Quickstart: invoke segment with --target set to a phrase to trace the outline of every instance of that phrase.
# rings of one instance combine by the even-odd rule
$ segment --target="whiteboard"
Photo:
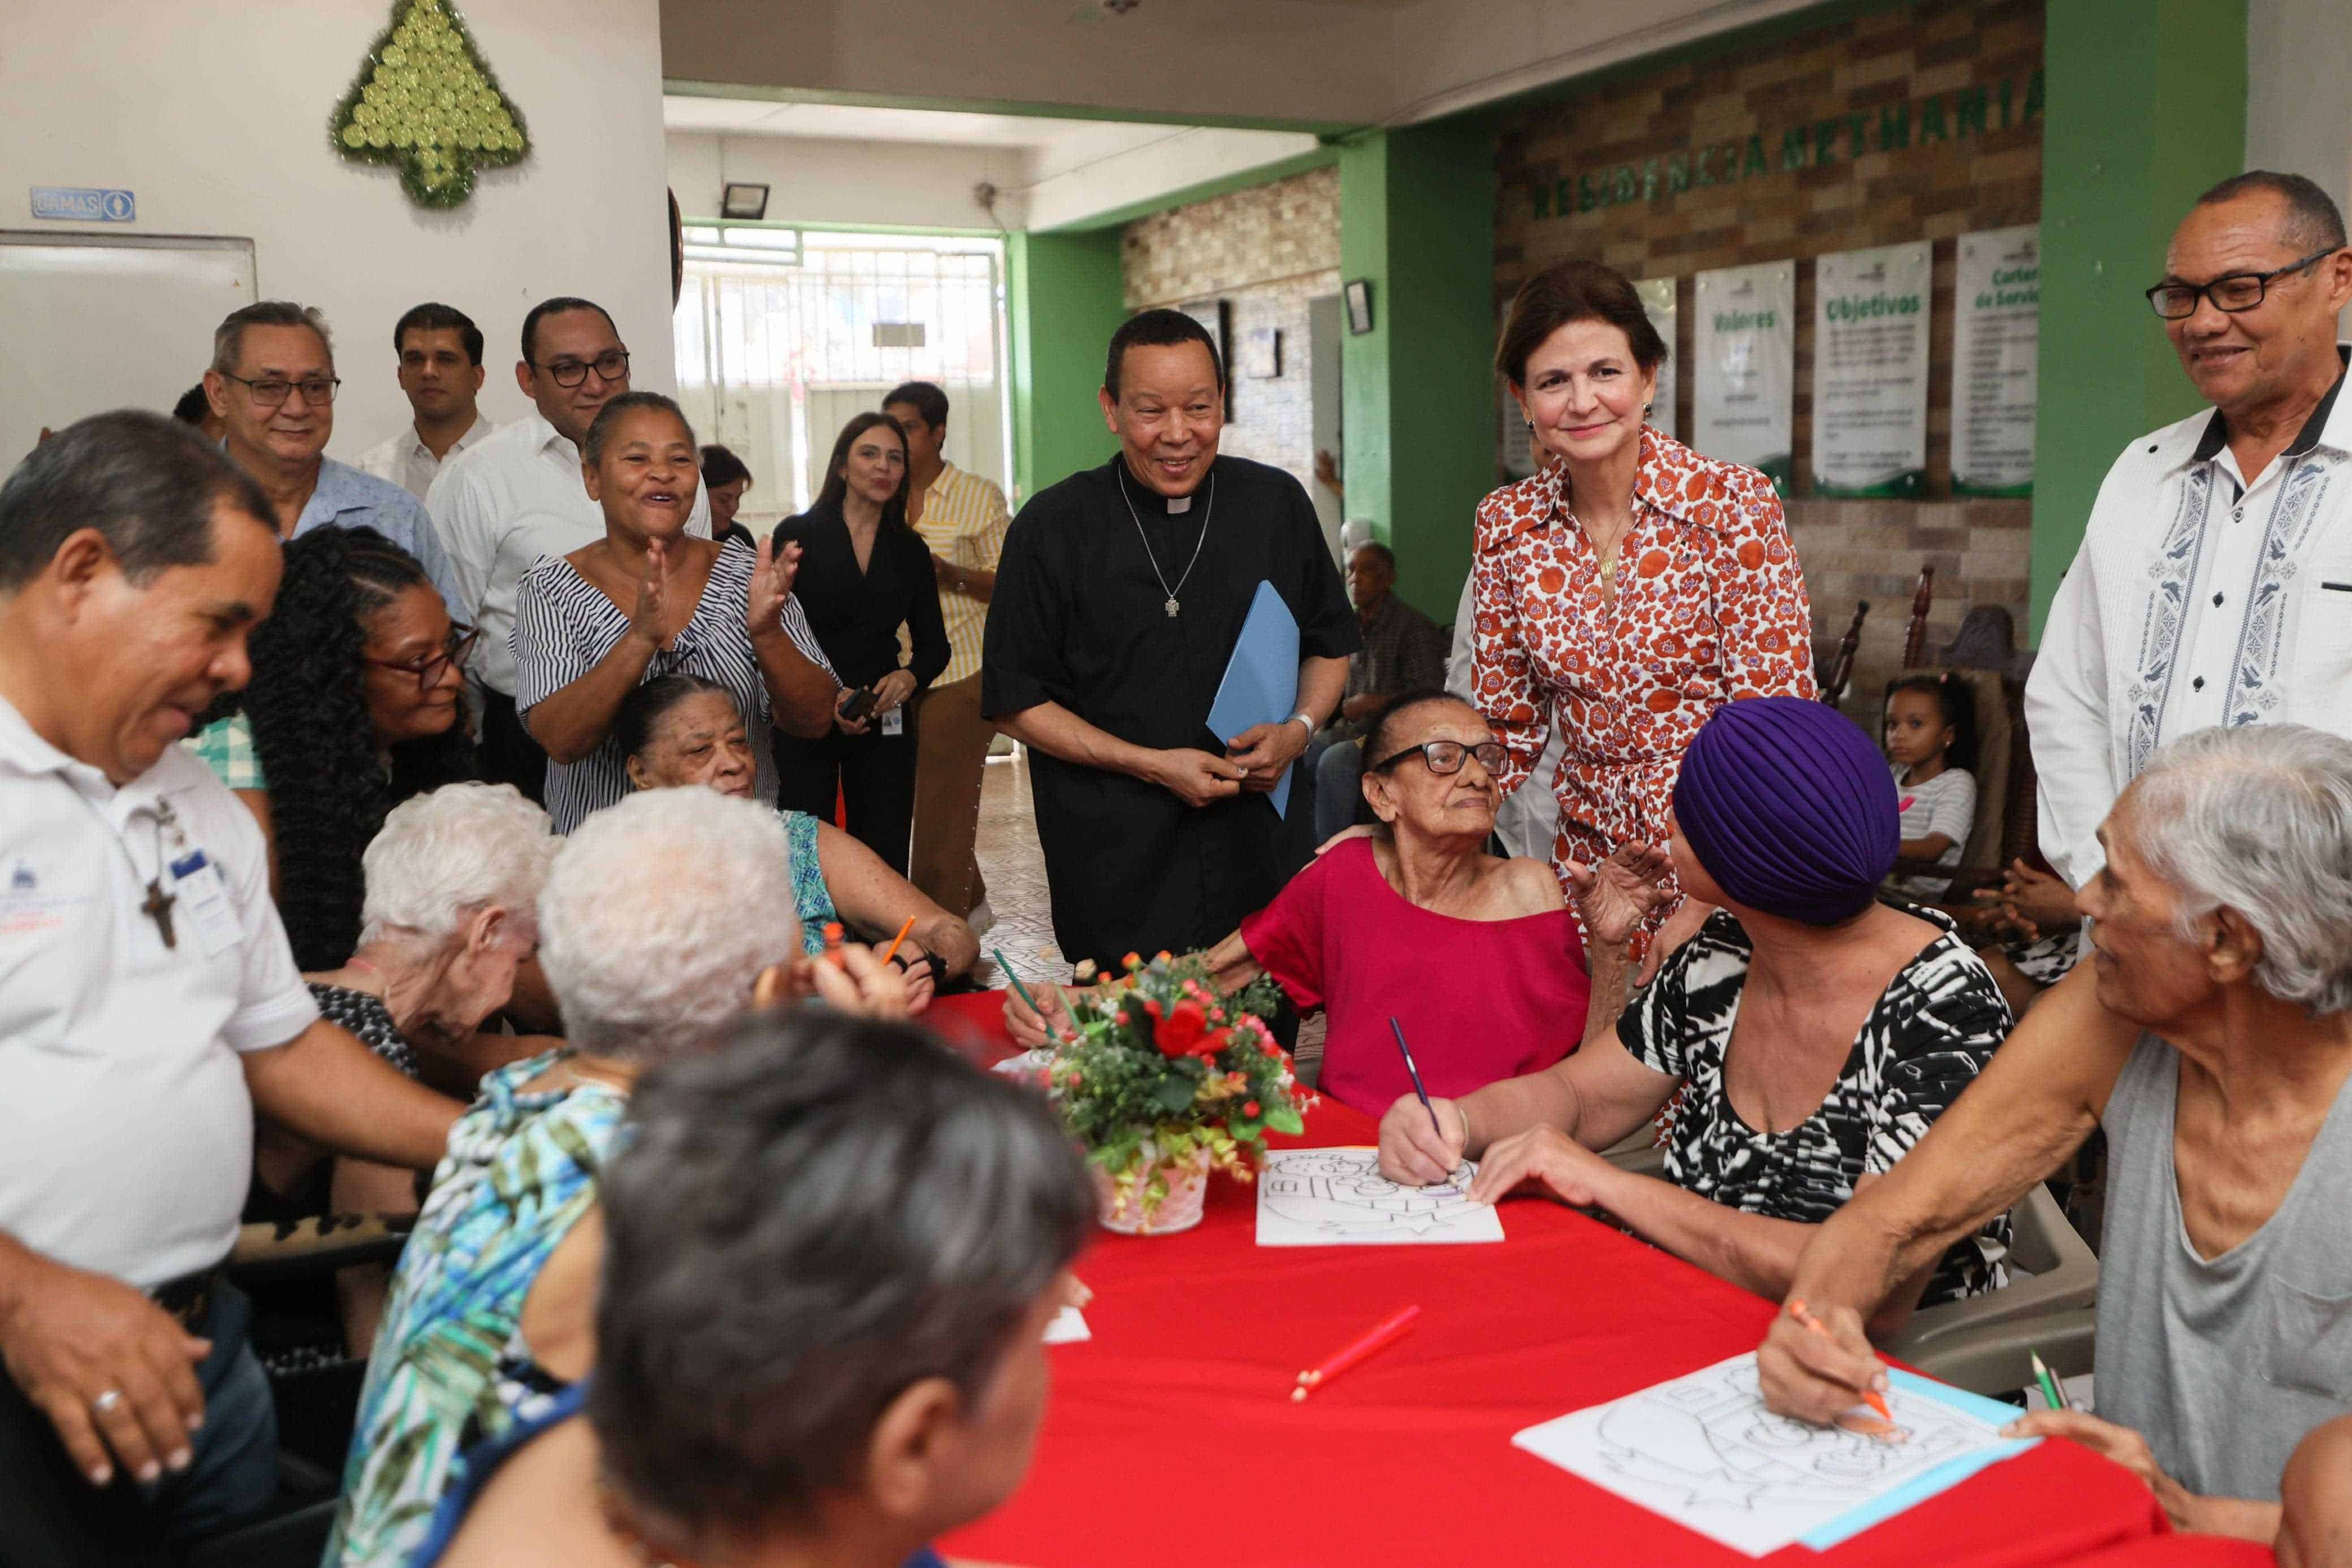
[[[210,363],[212,333],[225,315],[256,298],[255,253],[250,239],[0,231],[0,472],[11,469],[36,443],[41,427],[59,428],[91,413],[127,405],[167,413]]]

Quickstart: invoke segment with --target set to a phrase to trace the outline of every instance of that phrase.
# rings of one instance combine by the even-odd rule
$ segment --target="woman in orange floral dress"
[[[1685,749],[1708,716],[1725,702],[1775,694],[1814,697],[1809,601],[1777,493],[1759,471],[1704,457],[1643,423],[1667,350],[1625,277],[1596,262],[1570,259],[1545,268],[1517,292],[1496,355],[1546,462],[1539,474],[1493,492],[1479,505],[1475,529],[1473,653],[1477,705],[1509,753],[1500,782],[1507,792],[1528,782],[1553,723],[1564,726],[1565,751],[1552,788],[1561,810],[1552,861],[1565,885],[1568,861],[1595,865],[1625,841],[1666,842],[1671,793]],[[1664,922],[1661,952],[1696,927],[1708,911],[1685,900],[1661,907],[1636,943],[1638,954]]]

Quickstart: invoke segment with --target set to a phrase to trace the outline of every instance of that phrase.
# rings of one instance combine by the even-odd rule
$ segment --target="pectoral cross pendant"
[[[1180,608],[1179,601],[1172,595],[1165,601],[1163,608],[1166,614],[1169,618],[1175,618],[1179,615]]]
[[[176,894],[165,892],[160,876],[148,883],[147,896],[140,909],[154,922],[166,948],[173,948],[177,945],[171,911],[176,901]]]

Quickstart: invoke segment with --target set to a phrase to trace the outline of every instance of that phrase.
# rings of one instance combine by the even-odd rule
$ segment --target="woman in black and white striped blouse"
[[[545,801],[557,831],[568,832],[590,813],[624,798],[631,789],[611,726],[629,690],[657,676],[685,672],[718,682],[754,717],[758,797],[773,803],[777,784],[765,737],[769,722],[788,734],[812,737],[828,732],[840,684],[791,591],[799,551],[691,538],[685,531],[698,481],[699,455],[692,430],[674,401],[653,392],[631,392],[606,402],[582,444],[587,493],[604,507],[607,537],[561,558],[544,558],[520,580],[511,645],[517,667],[517,709],[536,740],[549,752]]]

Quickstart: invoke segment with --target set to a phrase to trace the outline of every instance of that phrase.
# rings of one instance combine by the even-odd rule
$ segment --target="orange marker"
[[[825,924],[823,929],[825,960],[837,969],[844,967],[845,959],[841,950],[845,933],[844,927],[838,921]]]
[[[1816,1334],[1825,1338],[1833,1338],[1827,1327],[1811,1313],[1802,1300],[1792,1300],[1790,1303],[1790,1315],[1802,1326]],[[1864,1388],[1862,1397],[1881,1418],[1893,1423],[1891,1410],[1884,1396],[1874,1388]]]
[[[1421,1313],[1418,1304],[1405,1307],[1325,1360],[1320,1365],[1300,1372],[1291,1396],[1293,1402],[1303,1402],[1309,1393],[1402,1336]]]
[[[899,946],[910,931],[916,917],[909,915],[882,956],[881,963],[887,966],[894,957]]]

